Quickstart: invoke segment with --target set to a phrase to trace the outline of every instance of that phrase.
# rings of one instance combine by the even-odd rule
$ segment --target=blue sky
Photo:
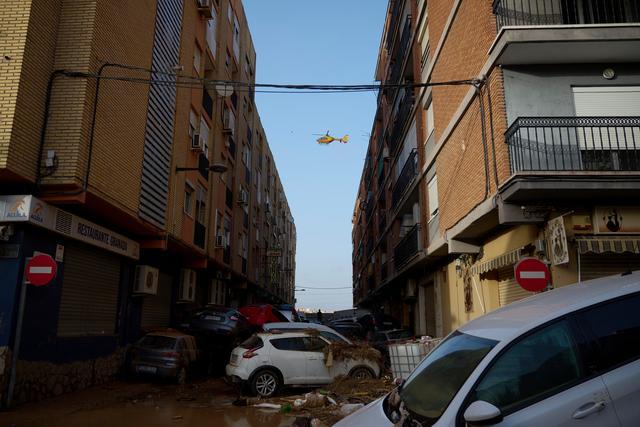
[[[347,287],[351,286],[351,221],[357,190],[376,106],[376,93],[315,94],[256,94],[256,102],[296,224],[298,234],[296,283],[298,288],[326,288]],[[256,83],[325,84],[372,84],[387,0],[243,0],[257,54]],[[352,307],[351,289],[309,290],[296,293],[297,306],[332,310]],[[316,134],[328,131],[337,136],[350,135],[350,143],[321,146],[315,143]]]

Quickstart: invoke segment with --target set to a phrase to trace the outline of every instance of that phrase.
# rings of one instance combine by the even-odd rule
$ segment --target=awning
[[[520,258],[521,254],[521,249],[517,249],[512,251],[491,259],[478,263],[474,264],[471,268],[471,274],[476,275],[481,274],[507,266],[512,265],[518,262]]]
[[[575,240],[580,254],[593,253],[599,254],[604,253],[623,253],[628,252],[640,254],[640,237],[633,237],[635,238],[625,237],[597,236],[577,237]]]

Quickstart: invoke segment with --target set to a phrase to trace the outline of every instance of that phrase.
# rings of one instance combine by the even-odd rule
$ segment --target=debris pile
[[[376,399],[386,394],[394,388],[394,383],[391,377],[387,376],[377,379],[359,380],[344,376],[338,378],[324,389],[300,395],[267,399],[252,398],[242,399],[235,402],[236,405],[251,406],[264,410],[279,411],[296,417],[296,425],[320,427],[330,426]]]
[[[325,348],[324,353],[327,366],[330,366],[329,361],[367,360],[382,365],[383,361],[383,357],[379,351],[364,343],[355,343],[351,344],[340,342],[334,342]]]

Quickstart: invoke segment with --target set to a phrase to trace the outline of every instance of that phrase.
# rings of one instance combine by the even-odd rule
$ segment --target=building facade
[[[636,2],[621,1],[499,0],[492,1],[390,0],[375,76],[383,84],[415,83],[401,88],[388,88],[380,92],[377,112],[354,213],[354,304],[382,307],[418,333],[440,336],[486,312],[530,295],[515,282],[514,265],[527,256],[545,261],[551,272],[551,288],[640,268],[640,204],[637,199],[640,168],[640,68],[637,63],[640,44],[640,9]]]
[[[254,100],[256,56],[241,0],[145,0],[139,4],[91,0],[11,0],[1,9],[0,66],[0,277],[0,400],[6,401],[11,374],[15,373],[12,401],[27,401],[82,388],[106,380],[121,367],[126,346],[147,330],[178,326],[196,310],[208,304],[242,305],[255,302],[292,303],[295,277],[295,226]],[[56,258],[57,275],[46,287],[23,286],[26,261],[40,252]],[[14,363],[18,319],[23,319],[19,355]],[[24,313],[19,312],[22,288],[25,296]]]

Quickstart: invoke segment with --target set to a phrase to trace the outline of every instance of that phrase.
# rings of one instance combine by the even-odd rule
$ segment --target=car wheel
[[[253,376],[251,383],[251,391],[255,394],[264,397],[270,397],[274,395],[277,391],[280,386],[280,379],[278,374],[272,370],[268,369],[260,371]]]
[[[369,368],[363,367],[355,367],[350,373],[350,377],[357,380],[361,380],[370,379],[374,378],[374,374]]]
[[[181,385],[185,384],[186,380],[187,373],[185,368],[183,367],[181,367],[177,372],[175,380],[177,384]]]

